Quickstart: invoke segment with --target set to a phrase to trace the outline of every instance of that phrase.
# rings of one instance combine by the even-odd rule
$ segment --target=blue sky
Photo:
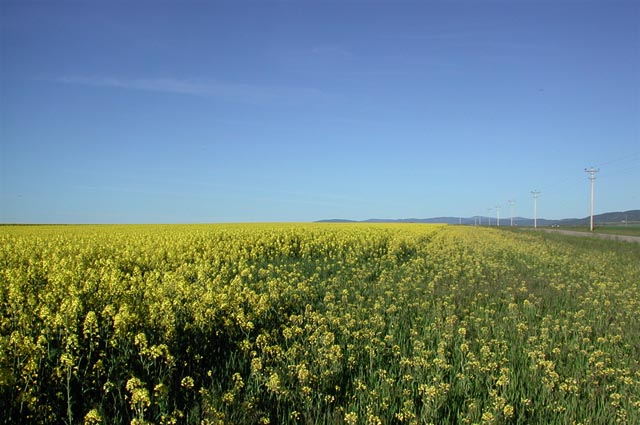
[[[552,1],[233,1],[0,1],[0,222],[108,223],[306,221],[328,218],[362,219],[478,215],[499,204],[506,217],[507,200],[516,199],[516,215],[533,217],[532,189],[540,190],[539,216],[547,218],[582,217],[589,215],[589,182],[584,167],[598,166],[595,213],[640,208],[640,1]]]

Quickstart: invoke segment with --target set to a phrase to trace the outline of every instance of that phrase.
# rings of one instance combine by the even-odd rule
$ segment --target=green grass
[[[621,235],[636,236],[640,236],[640,225],[619,226],[608,225],[604,226],[596,226],[594,230],[596,233],[609,234]],[[561,230],[581,231],[585,232],[589,232],[588,226],[571,226],[569,227],[560,227]]]
[[[291,224],[270,224],[2,227],[0,236],[0,423],[171,424],[354,424],[573,424],[640,423],[640,245],[552,233],[423,224]]]

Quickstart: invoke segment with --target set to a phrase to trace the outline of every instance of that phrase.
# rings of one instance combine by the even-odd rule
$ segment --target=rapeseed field
[[[640,245],[477,227],[407,224],[227,224],[221,225],[81,226],[3,226],[0,230],[0,420],[5,423],[168,424],[501,424],[505,423],[562,424],[640,423]]]

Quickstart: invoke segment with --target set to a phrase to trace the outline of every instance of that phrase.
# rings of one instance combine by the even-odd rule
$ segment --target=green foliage
[[[427,225],[315,224],[152,226],[71,226],[3,227],[0,231],[0,408],[3,423],[134,423],[272,424],[500,423],[640,423],[640,245],[474,228]]]
[[[636,236],[640,236],[640,225],[636,224],[632,224],[627,226],[613,225],[595,225],[594,232],[598,233],[620,235]],[[569,230],[576,231],[589,232],[589,226],[571,226],[569,227],[562,227],[562,230]]]

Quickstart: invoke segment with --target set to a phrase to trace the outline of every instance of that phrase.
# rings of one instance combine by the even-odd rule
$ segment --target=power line
[[[608,165],[613,164],[618,162],[622,162],[636,159],[640,159],[640,152],[635,152],[637,153],[631,153],[619,158],[603,162],[595,165],[597,167],[601,167],[605,165]]]
[[[624,176],[630,174],[634,171],[638,170],[640,167],[640,162],[639,164],[624,168],[620,169],[613,170],[612,172],[608,172],[607,174],[602,176],[601,178],[604,178],[608,180],[612,177],[617,177]]]
[[[608,183],[613,176],[619,180],[620,177],[636,173],[640,167],[640,152],[630,152],[624,156],[619,157],[601,162],[583,170],[588,173],[591,184],[591,196],[590,215],[591,221],[590,228],[593,232],[594,198],[594,189],[595,173],[600,171],[600,166],[616,164],[613,170],[609,170],[605,175],[600,177],[606,179]],[[574,191],[578,186],[578,177],[575,173],[545,185],[541,188],[545,193],[551,191],[555,193],[558,186],[568,183]],[[534,228],[537,228],[537,200],[542,191],[535,190],[531,192],[534,199]],[[508,202],[511,209],[510,225],[513,226],[515,200],[509,200]],[[500,205],[496,206],[497,226],[500,225]],[[489,226],[491,225],[491,213],[494,208],[487,208],[489,213],[487,218]],[[482,214],[478,218],[480,225],[482,218]],[[629,199],[637,199],[634,196]],[[629,186],[628,190],[633,188]]]
[[[617,168],[611,172],[607,172],[606,176],[602,177],[609,179],[610,177],[629,174],[626,172],[633,170],[635,167],[640,166],[640,152],[630,152],[629,154],[609,160],[593,165],[594,168],[599,168],[606,165],[615,164],[621,165],[625,168]],[[558,187],[567,183],[578,186],[579,182],[577,175],[572,174],[544,185],[540,188],[545,192],[555,191]]]

